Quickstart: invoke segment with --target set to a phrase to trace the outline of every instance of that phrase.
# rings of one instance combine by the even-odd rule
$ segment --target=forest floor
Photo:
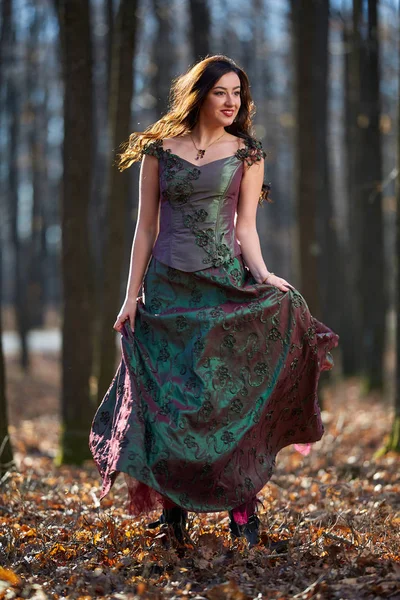
[[[326,434],[306,458],[289,447],[279,454],[275,473],[260,495],[263,505],[259,514],[262,524],[261,543],[248,551],[244,543],[233,545],[229,540],[227,513],[190,514],[190,541],[183,550],[165,548],[158,530],[145,529],[148,519],[134,519],[126,513],[126,487],[121,475],[111,493],[99,504],[99,475],[90,461],[82,468],[54,467],[60,430],[59,411],[59,361],[57,356],[35,354],[30,375],[22,375],[13,357],[7,359],[8,391],[12,439],[17,466],[2,479],[0,492],[0,599],[33,598],[37,600],[71,598],[83,600],[94,598],[134,599],[138,598],[167,599],[249,600],[330,599],[356,600],[385,598],[400,599],[400,457],[394,453],[375,460],[374,455],[390,428],[393,410],[376,395],[362,396],[358,380],[328,383],[321,378]]]

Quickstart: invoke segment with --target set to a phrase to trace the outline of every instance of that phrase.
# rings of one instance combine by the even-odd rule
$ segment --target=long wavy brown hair
[[[241,104],[235,121],[224,129],[229,133],[246,140],[251,152],[256,152],[256,145],[257,141],[254,137],[252,119],[255,113],[255,106],[251,97],[249,80],[247,74],[230,58],[223,55],[209,56],[190,67],[187,72],[173,80],[169,96],[169,108],[166,114],[142,132],[134,132],[130,134],[129,139],[121,144],[119,148],[121,151],[117,156],[115,163],[120,171],[130,167],[133,163],[142,160],[144,147],[151,141],[181,136],[190,133],[196,124],[202,104],[208,93],[222,76],[230,72],[234,72],[238,75],[241,85]],[[271,185],[263,183],[260,198],[260,205],[264,201],[273,202],[268,196]]]

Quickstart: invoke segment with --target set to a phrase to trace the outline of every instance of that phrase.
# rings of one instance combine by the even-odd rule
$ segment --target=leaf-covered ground
[[[58,408],[58,361],[56,357],[35,356],[31,376],[22,376],[13,359],[8,361],[10,411],[17,468],[2,479],[0,495],[0,599],[27,598],[125,599],[144,598],[184,598],[217,600],[274,599],[400,599],[400,457],[393,454],[377,460],[373,458],[390,426],[392,411],[379,397],[361,397],[359,382],[333,383],[323,389],[325,432],[323,440],[314,446],[310,456],[304,457],[290,448],[279,453],[276,472],[261,494],[262,539],[260,545],[248,551],[244,544],[232,545],[229,539],[227,513],[190,515],[190,541],[183,550],[166,549],[158,530],[146,530],[146,521],[156,519],[157,513],[146,519],[134,519],[126,514],[126,493],[123,478],[118,479],[112,493],[98,506],[99,478],[91,462],[83,468],[54,467],[59,431]]]

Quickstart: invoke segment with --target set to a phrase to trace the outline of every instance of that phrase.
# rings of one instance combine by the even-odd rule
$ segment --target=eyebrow
[[[212,89],[216,89],[219,88],[225,90],[226,90],[228,89],[222,86],[216,86]],[[234,89],[240,88],[240,85],[236,86],[232,89]]]

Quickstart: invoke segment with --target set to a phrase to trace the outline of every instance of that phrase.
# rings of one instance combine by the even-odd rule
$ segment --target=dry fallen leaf
[[[206,597],[210,600],[250,600],[250,596],[242,592],[234,580],[230,580],[229,582],[219,585],[213,587],[205,592]]]
[[[261,543],[249,551],[245,542],[232,544],[229,537],[227,513],[189,514],[191,542],[179,549],[165,547],[165,534],[146,528],[146,523],[155,520],[159,514],[136,519],[126,515],[126,493],[124,481],[118,479],[112,491],[98,508],[99,476],[91,461],[80,467],[55,467],[52,457],[56,455],[60,429],[54,372],[48,375],[53,392],[47,396],[46,410],[51,406],[52,413],[33,416],[31,403],[22,402],[28,395],[38,407],[40,395],[34,377],[45,377],[46,367],[57,368],[55,361],[45,357],[40,357],[23,385],[13,374],[11,378],[11,393],[17,406],[12,427],[12,437],[19,469],[9,473],[0,490],[0,563],[3,567],[0,579],[0,598],[9,587],[16,598],[55,598],[72,597],[84,600],[112,597],[116,600],[133,600],[137,597],[154,600],[168,600],[180,598],[218,600],[285,600],[296,597],[300,600],[335,597],[350,600],[370,600],[371,596],[395,598],[400,584],[400,542],[398,534],[400,485],[399,476],[400,456],[392,454],[375,461],[373,455],[389,425],[391,416],[384,405],[373,399],[357,399],[357,386],[350,381],[325,390],[326,434],[305,459],[288,447],[280,452],[274,476],[260,494]],[[31,393],[26,389],[30,377],[32,386]]]
[[[0,580],[5,581],[9,583],[13,586],[18,586],[21,584],[21,580],[18,575],[13,572],[12,570],[3,568],[4,567],[0,567]]]

